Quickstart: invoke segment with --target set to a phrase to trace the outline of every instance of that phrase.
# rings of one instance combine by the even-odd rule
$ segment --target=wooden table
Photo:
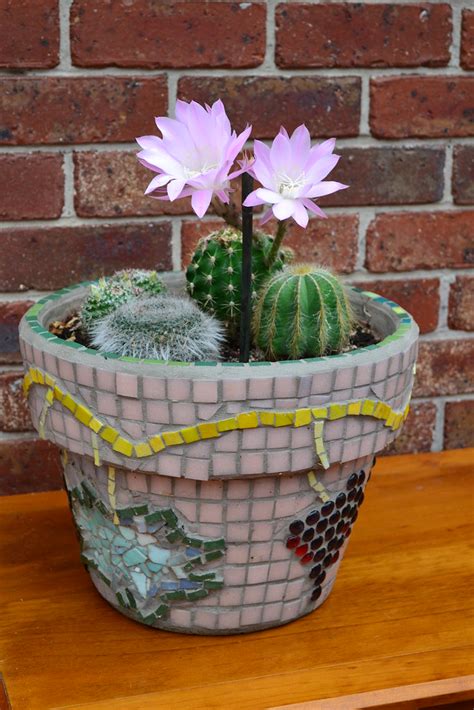
[[[338,710],[372,707],[415,708],[462,700],[460,707],[473,707],[474,689],[473,664],[473,488],[474,450],[379,459],[333,593],[321,609],[305,618],[281,628],[237,637],[200,637],[172,634],[146,628],[116,613],[95,591],[79,561],[78,547],[63,491],[0,498],[0,669],[13,710],[68,708],[106,708],[111,710],[238,709],[256,710],[281,706]],[[8,707],[6,696],[0,692],[0,708]]]

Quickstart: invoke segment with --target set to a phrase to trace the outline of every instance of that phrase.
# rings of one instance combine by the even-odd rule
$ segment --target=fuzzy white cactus
[[[142,359],[151,359],[183,361],[217,360],[220,356],[220,348],[224,339],[223,328],[215,318],[202,312],[190,299],[163,294],[161,295],[130,300],[121,305],[112,312],[94,323],[91,329],[92,345],[100,351]]]

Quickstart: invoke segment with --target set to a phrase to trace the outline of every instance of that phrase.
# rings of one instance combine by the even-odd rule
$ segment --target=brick
[[[474,391],[474,339],[457,339],[455,340],[445,340],[423,341],[420,344],[417,367],[417,374],[415,379],[414,396],[423,397],[441,395],[455,395]]]
[[[144,133],[149,133],[153,125],[152,116],[167,114],[167,86],[165,77],[161,75],[150,78],[136,78],[113,76],[75,77],[50,77],[0,78],[0,93],[3,99],[0,110],[0,144],[55,144],[114,142],[127,142]]]
[[[458,204],[474,204],[474,146],[469,146],[459,145],[454,147],[453,160],[452,189],[454,202]]]
[[[23,372],[7,372],[0,374],[0,430],[6,432],[19,432],[30,431],[33,429],[27,403],[22,390]]]
[[[335,77],[299,76],[290,78],[276,77],[195,77],[188,76],[180,79],[178,85],[178,93],[180,98],[210,103],[221,97],[225,98],[227,112],[234,128],[241,132],[248,122],[253,125],[253,138],[272,138],[277,134],[283,122],[290,132],[299,125],[304,122],[313,136],[355,136],[359,133],[361,79],[355,77]]]
[[[52,68],[59,63],[59,15],[58,0],[0,0],[0,67],[14,69]]]
[[[330,216],[327,220],[317,219],[310,220],[308,227],[304,230],[295,224],[290,227],[284,245],[292,248],[295,253],[295,257],[299,260],[321,263],[334,270],[344,273],[350,273],[355,269],[358,245],[358,216],[348,215]],[[196,244],[199,238],[222,226],[222,222],[214,221],[209,222],[185,221],[182,226],[182,264],[184,269],[189,262]],[[264,231],[270,234],[275,233],[275,225],[273,221],[264,226]]]
[[[58,218],[61,214],[64,202],[64,176],[62,167],[63,159],[61,154],[35,153],[27,154],[0,154],[0,183],[3,187],[0,191],[0,218],[10,220],[35,219],[51,219]]]
[[[405,76],[379,78],[371,80],[370,97],[370,125],[372,134],[379,138],[391,138],[395,139],[408,137],[431,138],[442,138],[452,136],[474,136],[474,77],[458,76]]]
[[[458,401],[446,402],[445,409],[444,440],[444,448],[448,449],[467,448],[474,447],[474,400],[467,400],[463,401]]]
[[[399,437],[382,452],[386,455],[393,455],[424,452],[429,452],[432,447],[436,421],[436,405],[431,402],[411,403],[410,412]]]
[[[161,215],[165,214],[174,215],[187,214],[191,213],[190,198],[185,198],[169,202],[154,199],[143,194],[154,173],[141,166],[136,157],[136,152],[116,151],[83,151],[74,153],[75,209],[78,215],[84,217],[112,217]]]
[[[411,314],[419,325],[421,333],[431,332],[437,328],[440,301],[439,290],[439,279],[433,278],[431,279],[418,279],[378,280],[354,282],[357,287],[377,293],[399,304]]]
[[[60,460],[59,449],[49,442],[35,439],[27,439],[21,440],[0,440],[0,495],[8,495],[62,489],[62,470]]]
[[[450,328],[469,331],[474,331],[474,276],[457,276],[450,288],[449,301],[448,324]]]
[[[439,201],[443,195],[444,178],[443,173],[445,157],[443,149],[415,148],[387,148],[352,148],[336,149],[341,159],[331,174],[331,178],[349,185],[349,188],[317,200],[318,204],[335,206],[409,204],[426,203]]]
[[[418,269],[453,268],[470,268],[474,263],[474,211],[450,212],[404,212],[392,214],[378,214],[368,227],[366,242],[366,266],[372,272],[403,271]]]
[[[240,3],[234,2],[204,3],[200,1],[190,2],[175,1],[159,3],[154,0],[141,0],[131,3],[113,3],[94,0],[77,0],[72,4],[71,19],[71,46],[73,63],[80,66],[106,66],[160,68],[179,68],[202,67],[231,68],[255,67],[262,63],[265,55],[265,28],[266,10],[265,3],[259,2]]]
[[[474,10],[464,10],[462,15],[461,51],[460,62],[462,67],[467,70],[471,70],[474,69]]]
[[[142,223],[130,225],[110,225],[32,229],[13,229],[0,232],[0,250],[8,257],[0,263],[0,289],[7,291],[31,289],[55,289],[112,272],[117,269],[126,267],[149,268],[168,270],[172,268],[171,255],[171,223]]]
[[[283,68],[326,67],[392,67],[445,66],[450,60],[451,22],[451,9],[449,4],[432,5],[425,3],[410,5],[351,3],[325,3],[314,5],[303,3],[282,3],[277,7],[276,16],[277,35],[276,63]]]
[[[11,364],[21,362],[21,355],[19,351],[18,328],[19,322],[26,311],[33,305],[33,301],[26,301],[0,302],[0,364]]]

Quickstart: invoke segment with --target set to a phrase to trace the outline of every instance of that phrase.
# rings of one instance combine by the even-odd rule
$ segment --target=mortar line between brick
[[[181,220],[173,220],[172,223],[171,241],[172,263],[172,268],[177,271],[181,270],[181,254],[182,250],[181,239]]]
[[[266,50],[264,60],[261,67],[263,69],[274,73],[279,71],[275,64],[276,32],[275,14],[277,5],[280,0],[267,0],[266,5]]]
[[[439,149],[450,144],[474,146],[474,137],[453,137],[448,141],[446,137],[434,138],[407,138],[399,140],[391,139],[377,139],[369,135],[364,136],[344,137],[337,137],[337,147],[352,148],[370,148],[377,147],[381,148],[408,149],[424,148],[429,149]],[[136,142],[112,142],[110,143],[57,144],[0,145],[0,153],[26,154],[34,151],[48,153],[64,152],[65,150],[72,149],[76,152],[103,152],[123,150],[124,151],[137,150]],[[322,142],[324,138],[312,138],[314,143]],[[246,148],[252,148],[253,139],[246,143]],[[259,139],[266,144],[271,144],[271,139]]]
[[[60,34],[60,63],[52,73],[61,72],[71,72],[73,69],[71,62],[70,28],[70,9],[72,4],[72,0],[62,0],[59,4]]]
[[[452,19],[452,40],[450,50],[450,61],[448,66],[462,72],[463,70],[459,67],[460,59],[461,33],[462,11],[470,6],[472,7],[472,2],[467,5],[462,6],[455,1],[451,3]]]
[[[459,76],[464,77],[470,76],[463,70],[456,66],[418,67],[359,67],[325,68],[321,67],[305,68],[280,69],[276,67],[267,67],[263,63],[256,67],[231,69],[218,67],[212,68],[178,68],[184,76],[208,78],[227,77],[241,78],[257,77],[275,77],[289,79],[294,77],[329,78],[363,78],[369,71],[371,78],[414,76],[433,77]],[[64,68],[60,65],[51,69],[34,69],[28,70],[28,77],[41,78],[49,77],[60,78],[72,78],[103,77],[112,76],[134,79],[141,78],[152,78],[165,75],[169,72],[177,70],[170,67],[158,69],[150,69],[138,67],[79,67],[73,66]],[[0,78],[12,78],[12,73],[8,71],[0,71]]]
[[[360,275],[365,275],[367,272],[364,265],[366,256],[366,237],[368,226],[375,216],[375,212],[373,209],[369,209],[364,212],[359,212],[358,237],[358,250],[355,270],[363,273]]]
[[[444,438],[444,424],[445,404],[439,397],[434,401],[436,409],[435,423],[432,440],[431,451],[434,452],[443,450]]]
[[[445,161],[443,173],[444,181],[443,202],[451,203],[453,202],[452,187],[453,156],[453,145],[451,141],[446,143],[445,152]]]
[[[75,216],[74,201],[74,170],[72,149],[64,153],[63,164],[63,169],[65,181],[64,186],[64,204],[61,219]]]
[[[72,227],[85,226],[113,225],[117,226],[131,224],[161,223],[172,221],[178,217],[171,215],[144,215],[146,216],[102,217],[85,218],[74,216],[70,216],[55,220],[4,220],[0,226],[0,234],[12,229],[19,228],[23,229],[34,228]],[[334,216],[348,214],[366,215],[407,212],[414,213],[420,213],[449,212],[453,213],[474,212],[471,206],[460,206],[442,202],[410,205],[405,204],[399,205],[353,206],[323,207],[329,216]],[[204,223],[216,221],[216,215],[207,215],[200,221]],[[183,217],[189,219],[196,219],[194,215],[191,213]]]
[[[370,110],[370,77],[367,73],[361,76],[361,108],[359,132],[361,136],[369,136],[371,131],[370,130],[369,118]]]

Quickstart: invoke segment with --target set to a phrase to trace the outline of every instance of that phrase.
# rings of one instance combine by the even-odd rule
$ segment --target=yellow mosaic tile
[[[390,406],[385,403],[381,402],[380,402],[376,405],[373,416],[378,419],[382,419],[386,420],[389,415],[391,410]]]
[[[132,456],[134,448],[130,441],[120,436],[113,443],[112,449],[128,457]]]
[[[189,427],[179,430],[186,444],[187,443],[193,443],[200,440],[201,438],[199,434],[197,426]]]
[[[115,429],[110,426],[106,426],[100,431],[100,436],[103,440],[108,442],[112,444],[117,438],[118,437],[118,433]]]
[[[322,421],[316,421],[318,422],[314,422],[313,432],[315,437],[321,436],[324,428],[324,422]]]
[[[82,423],[87,426],[88,426],[93,416],[91,411],[83,405],[77,405],[75,413],[75,417]]]
[[[94,463],[97,467],[101,465],[99,451],[99,444],[97,436],[94,432],[91,432],[91,444],[93,451]]]
[[[236,416],[237,424],[238,428],[241,429],[256,428],[259,424],[258,416],[256,412],[252,412],[248,413],[242,413]]]
[[[76,403],[70,394],[66,394],[63,398],[62,401],[62,405],[72,412],[74,414],[78,405]]]
[[[237,422],[235,417],[225,419],[217,422],[217,425],[219,432],[223,432],[235,430],[237,427]]]
[[[368,415],[372,416],[375,409],[375,402],[371,400],[364,400],[363,404],[362,405],[361,413],[364,415]]]
[[[219,431],[218,431],[216,423],[203,423],[198,425],[198,429],[200,436],[204,439],[219,437],[220,435]]]
[[[347,405],[343,404],[331,404],[329,407],[329,420],[336,420],[345,417],[347,413]]]
[[[149,439],[149,443],[152,449],[155,453],[157,453],[161,451],[165,448],[165,445],[160,435],[155,435]]]
[[[50,387],[54,387],[55,383],[55,380],[47,373],[45,373],[45,383]]]
[[[57,400],[61,402],[63,401],[64,394],[62,390],[56,385],[54,387],[54,395]]]
[[[317,418],[318,419],[324,419],[328,417],[328,411],[326,407],[322,407],[318,408],[313,408],[312,411],[313,417]]]
[[[287,426],[293,424],[295,415],[294,412],[275,412],[275,419],[274,426],[277,427]]]
[[[294,426],[297,427],[304,426],[310,424],[312,420],[312,413],[310,408],[304,408],[296,410],[294,420]]]
[[[259,417],[260,423],[264,426],[274,426],[275,424],[275,412],[269,411],[261,411],[263,412],[259,412]]]
[[[357,402],[353,402],[348,404],[347,414],[350,415],[359,415],[361,411],[362,404],[361,400]]]
[[[144,442],[140,443],[134,445],[134,455],[138,458],[145,457],[149,456],[153,454],[152,448],[149,443]]]
[[[54,401],[54,393],[52,389],[48,389],[47,394],[46,392],[45,400],[50,404],[48,405],[52,405]]]
[[[162,437],[164,442],[166,446],[173,446],[182,444],[184,442],[183,438],[179,432],[175,431],[176,432],[166,432],[162,433]]]
[[[385,422],[385,426],[390,427],[392,427],[395,420],[396,414],[393,410],[391,410]]]
[[[94,417],[89,421],[88,426],[93,432],[97,433],[102,429],[103,425],[103,423],[99,420]]]

